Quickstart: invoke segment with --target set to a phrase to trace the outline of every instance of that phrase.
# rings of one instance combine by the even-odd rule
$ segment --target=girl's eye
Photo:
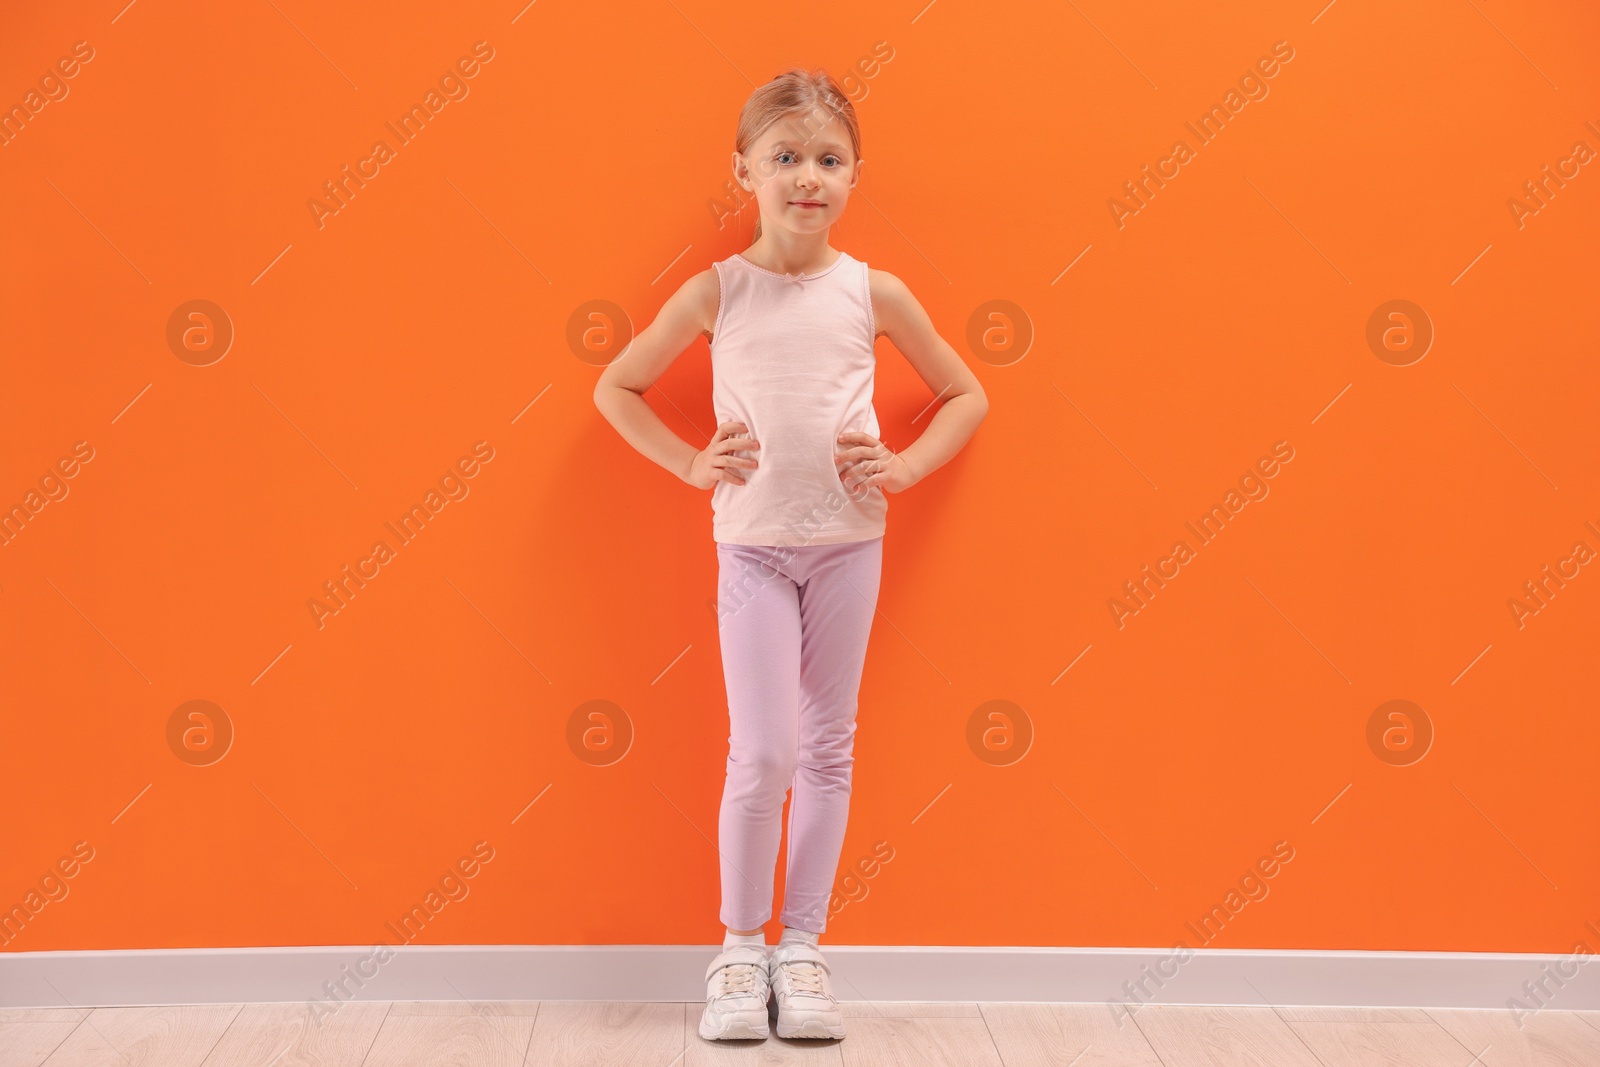
[[[795,153],[788,151],[781,151],[774,158],[781,163],[785,161],[787,157],[793,157]],[[835,166],[842,165],[842,160],[835,155],[830,154],[824,158],[824,162],[832,161]]]

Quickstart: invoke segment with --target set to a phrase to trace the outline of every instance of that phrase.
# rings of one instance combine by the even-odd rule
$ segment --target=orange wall
[[[981,379],[993,409],[966,452],[890,505],[884,586],[861,697],[854,802],[829,940],[839,943],[1114,945],[1568,952],[1600,920],[1594,674],[1600,536],[1595,295],[1600,176],[1592,159],[1540,206],[1523,184],[1600,145],[1599,17],[1589,5],[1141,5],[824,5],[810,21],[744,3],[464,5],[132,5],[13,12],[0,42],[0,102],[20,103],[80,40],[93,54],[0,152],[5,229],[0,503],[42,505],[0,550],[4,704],[0,901],[36,905],[7,950],[394,943],[389,926],[443,885],[415,939],[427,943],[708,943],[720,934],[714,842],[727,739],[708,499],[633,452],[595,411],[590,391],[609,350],[569,345],[575,312],[610,300],[639,328],[692,272],[747,246],[752,215],[717,218],[737,111],[752,86],[792,63],[852,70],[868,167],[833,243],[905,280]],[[671,426],[698,445],[712,431],[707,351],[697,342],[648,396]],[[886,341],[876,408],[893,448],[925,427],[930,394]],[[387,129],[479,43],[479,64],[411,144]],[[396,149],[346,205],[319,216],[309,204],[383,137]],[[1369,339],[1369,319],[1400,299],[1434,332],[1426,353]],[[1193,153],[1136,212],[1110,206],[1181,138]],[[1136,613],[1110,603],[1183,540],[1193,554]],[[311,607],[382,539],[394,552],[336,613]],[[232,327],[229,347],[168,324],[209,300]],[[1511,606],[1547,564],[1571,576],[1535,613]],[[1203,145],[1187,126],[1243,85],[1225,130]],[[1421,757],[1385,704],[1399,699],[1433,735]],[[430,502],[438,513],[405,545],[385,525]],[[1185,525],[1230,503],[1239,510],[1210,544]],[[609,708],[610,750],[585,749],[585,716]],[[212,705],[212,748],[192,733],[191,700]],[[1208,942],[1185,925],[1232,903]]]

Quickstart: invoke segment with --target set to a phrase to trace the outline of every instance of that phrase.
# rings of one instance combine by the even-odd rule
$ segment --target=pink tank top
[[[762,448],[732,453],[760,461],[759,469],[743,469],[746,485],[717,482],[711,491],[715,542],[778,547],[869,540],[885,534],[887,501],[881,486],[848,490],[833,457],[839,433],[862,430],[878,438],[879,426],[873,404],[875,346],[867,264],[841,252],[833,264],[813,274],[787,276],[762,268],[737,254],[715,263],[720,283],[720,301],[711,344],[714,413],[718,422],[743,421]]]

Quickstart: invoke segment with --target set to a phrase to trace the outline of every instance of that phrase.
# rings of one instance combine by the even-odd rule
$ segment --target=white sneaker
[[[843,1016],[831,991],[830,970],[822,954],[816,947],[804,942],[781,944],[770,954],[772,985],[778,1004],[777,1033],[782,1038],[841,1038],[845,1036]]]
[[[699,1025],[699,1035],[708,1040],[765,1038],[769,1036],[768,1004],[770,996],[770,981],[767,949],[751,945],[736,945],[714,958],[707,969],[707,1004]]]

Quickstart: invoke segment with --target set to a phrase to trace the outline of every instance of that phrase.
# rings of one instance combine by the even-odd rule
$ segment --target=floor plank
[[[534,1019],[527,1016],[442,1015],[392,1014],[386,1016],[362,1067],[523,1067]]]
[[[919,1016],[858,1018],[847,1021],[847,1038],[836,1043],[848,1067],[1005,1067],[984,1019]]]
[[[841,1014],[846,1018],[960,1018],[982,1018],[979,1004],[958,1002],[879,1002],[854,1000],[840,1002]]]
[[[1476,1052],[1487,1047],[1482,1061],[1490,1067],[1592,1067],[1600,1062],[1600,1032],[1573,1013],[1541,1011],[1517,1019],[1510,1011],[1472,1011],[1429,1009],[1429,1014],[1463,1046]]]
[[[245,1005],[203,1063],[203,1067],[263,1067],[269,1063],[276,1067],[342,1067],[360,1064],[372,1046],[390,1006],[383,1003],[349,1002],[340,1004],[332,1013],[314,1012],[304,1003],[257,1004]]]
[[[543,1001],[534,1024],[527,1063],[555,1067],[586,1067],[595,1063],[610,1067],[663,1067],[681,1062],[685,1047],[683,1004],[675,1002],[629,1003],[611,1002]]]
[[[904,1064],[920,1067],[1029,1067],[1064,1064],[1080,1067],[1462,1067],[1474,1061],[1487,1067],[1593,1067],[1600,1062],[1600,1012],[1544,1010],[1518,1019],[1508,1010],[1143,1006],[1120,1027],[1102,1004],[840,1003],[847,1017],[847,1039],[840,1041],[706,1041],[697,1035],[703,1003],[444,1002],[345,1003],[318,1026],[304,1003],[80,1009],[0,1009],[0,1067],[422,1067],[588,1067],[741,1067],[746,1064],[857,1067]]]
[[[1124,1016],[1121,1025],[1106,1006],[1074,1004],[984,1004],[980,1006],[1005,1067],[1050,1067],[1070,1063],[1074,1067],[1164,1067],[1153,1049],[1137,1026]]]
[[[527,1001],[477,1001],[453,1000],[446,1001],[394,1002],[391,1009],[392,1013],[398,1015],[458,1015],[537,1016],[540,1007],[539,1002]]]
[[[39,1067],[67,1038],[89,1012],[72,1009],[0,1009],[0,1067]]]
[[[1304,1015],[1288,1020],[1288,1024],[1319,1057],[1334,1067],[1461,1067],[1484,1049],[1480,1046],[1469,1049],[1423,1012],[1423,1021],[1398,1020],[1378,1021],[1360,1018],[1356,1013],[1369,1009],[1330,1009],[1320,1009],[1315,1018]]]
[[[1347,1067],[1343,1061],[1331,1059],[1320,1061],[1308,1050],[1304,1042],[1271,1007],[1171,1006],[1145,1004],[1137,1008],[1133,1021],[1164,1063],[1196,1067],[1238,1067],[1243,1064],[1276,1067]],[[1461,1061],[1450,1067],[1462,1067]]]
[[[124,1067],[198,1067],[241,1011],[241,1004],[164,1007],[123,1007],[94,1009],[44,1062],[44,1067],[103,1067],[109,1063]]]
[[[1291,1022],[1301,1020],[1315,1021],[1333,1019],[1364,1023],[1428,1023],[1433,1021],[1423,1008],[1323,1006],[1294,1006],[1284,1005],[1275,1007],[1279,1016]]]

